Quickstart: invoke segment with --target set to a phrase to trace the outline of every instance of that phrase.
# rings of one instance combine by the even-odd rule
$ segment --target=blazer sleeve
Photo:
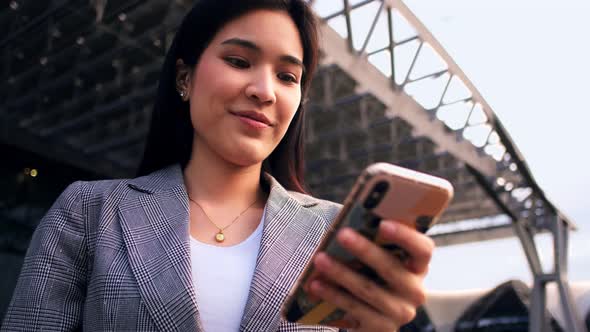
[[[33,235],[23,263],[18,281],[4,319],[1,331],[38,331],[42,330],[67,331],[81,329],[82,315],[86,290],[87,258],[85,222],[81,196],[81,182],[75,182],[66,188],[40,222]]]

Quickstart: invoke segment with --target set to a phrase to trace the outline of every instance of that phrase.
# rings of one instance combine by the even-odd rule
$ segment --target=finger
[[[404,313],[400,313],[400,303],[409,302],[406,298],[411,296],[416,297],[412,294],[403,294],[407,297],[403,297],[379,286],[376,282],[371,280],[360,274],[334,259],[330,258],[328,254],[321,252],[316,255],[314,262],[316,270],[322,274],[323,279],[345,289],[352,295],[366,303],[375,310],[389,317],[397,317],[404,316]]]
[[[312,294],[310,289],[310,285],[312,281],[316,279],[321,278],[319,271],[318,271],[314,269],[306,279],[302,286],[304,291],[308,294],[308,301],[312,302],[316,302],[320,300]]]
[[[311,283],[311,289],[314,294],[348,313],[350,318],[358,322],[358,330],[391,331],[395,331],[400,324],[398,322],[414,318],[409,316],[401,317],[387,317],[377,312],[362,302],[356,299],[352,296],[328,283],[317,280]]]
[[[359,321],[355,318],[349,313],[345,313],[343,318],[342,319],[343,324],[342,324],[341,328],[350,329],[355,329],[359,327],[360,325]]]
[[[422,305],[425,301],[425,296],[422,285],[422,276],[408,270],[405,265],[387,251],[350,228],[343,228],[337,236],[340,243],[344,248],[359,259],[363,263],[374,270],[379,276],[392,289],[404,298],[416,305]]]
[[[409,264],[406,265],[414,272],[420,274],[426,274],[429,265],[435,245],[433,240],[429,237],[401,223],[384,219],[380,224],[379,228],[378,237],[385,243],[393,243],[401,247],[409,254],[410,258]]]

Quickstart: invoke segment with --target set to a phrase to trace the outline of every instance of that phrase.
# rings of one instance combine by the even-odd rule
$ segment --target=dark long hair
[[[302,93],[301,102],[284,137],[275,149],[263,163],[263,170],[274,176],[286,189],[301,192],[306,192],[303,179],[304,159],[304,118],[305,114],[304,103],[318,60],[318,28],[316,18],[304,0],[198,0],[183,20],[166,55],[159,82],[150,128],[145,147],[144,154],[137,173],[138,177],[178,162],[184,169],[189,161],[192,149],[193,130],[190,118],[189,104],[182,101],[176,89],[176,61],[181,58],[184,63],[194,68],[203,52],[219,30],[228,22],[250,11],[258,9],[266,9],[286,11],[295,23],[299,32],[304,52],[303,61],[305,69],[301,83]]]

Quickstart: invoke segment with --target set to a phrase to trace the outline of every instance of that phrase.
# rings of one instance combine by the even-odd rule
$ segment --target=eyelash
[[[241,58],[237,57],[226,57],[224,60],[230,65],[236,68],[241,69],[246,69],[250,67],[250,64],[245,60]],[[289,83],[293,84],[297,84],[298,83],[297,79],[294,75],[285,73],[279,73],[278,78],[283,81]]]
[[[291,74],[286,74],[282,73],[280,74],[279,75],[279,79],[283,80],[283,81],[295,84],[299,83],[298,82],[295,76]],[[285,79],[281,78],[281,76],[285,76],[287,78]]]
[[[250,64],[245,60],[241,58],[235,57],[226,57],[225,60],[227,63],[234,67],[241,69],[246,69],[250,67]]]

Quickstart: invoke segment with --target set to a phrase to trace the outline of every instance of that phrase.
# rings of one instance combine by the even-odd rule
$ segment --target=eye
[[[249,68],[250,66],[249,62],[242,58],[236,57],[228,57],[224,58],[224,62],[225,61],[232,66],[237,68],[244,69]]]
[[[298,83],[297,78],[295,75],[288,73],[279,73],[278,76],[279,79],[285,82],[297,84]]]

